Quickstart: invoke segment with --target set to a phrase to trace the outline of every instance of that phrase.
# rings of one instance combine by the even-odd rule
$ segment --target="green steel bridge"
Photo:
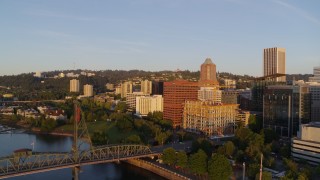
[[[25,175],[67,168],[73,168],[72,175],[73,173],[73,179],[78,180],[79,178],[79,174],[80,166],[121,161],[134,158],[151,157],[157,156],[161,153],[151,151],[148,146],[131,144],[129,145],[113,145],[93,147],[91,141],[86,125],[85,120],[81,116],[81,110],[78,103],[75,101],[75,107],[74,118],[75,116],[73,143],[72,150],[69,152],[33,152],[27,149],[17,152],[10,156],[0,158],[0,179]],[[85,150],[85,144],[90,144]]]

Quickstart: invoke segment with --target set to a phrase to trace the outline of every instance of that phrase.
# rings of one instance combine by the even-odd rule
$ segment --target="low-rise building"
[[[13,98],[15,96],[12,94],[3,94],[3,98]]]
[[[60,78],[64,78],[65,76],[66,75],[62,72],[58,74],[59,79]]]
[[[293,158],[293,159],[297,160],[302,159],[307,161],[311,164],[318,165],[320,164],[320,122],[312,122],[308,124],[301,124],[296,138],[292,138],[292,146],[291,150],[292,150],[291,154]]]
[[[49,106],[38,106],[37,108],[41,114],[45,114],[46,111],[52,108],[48,107]]]
[[[67,117],[64,111],[65,110],[58,109],[60,110],[47,110],[45,113],[47,119],[50,118],[56,120],[67,120]]]
[[[43,76],[42,72],[38,71],[39,72],[35,72],[34,77],[40,78],[44,77]]]
[[[18,115],[29,118],[33,118],[35,119],[40,117],[40,116],[39,112],[33,109],[25,109],[27,110],[22,109],[18,109],[17,111],[17,115]]]
[[[239,111],[237,117],[236,122],[242,123],[243,126],[247,126],[249,124],[250,112],[251,111]]]
[[[14,108],[10,107],[5,107],[0,110],[0,114],[5,115],[14,115]]]
[[[105,94],[98,94],[100,95],[95,95],[94,98],[94,102],[106,103],[107,102],[113,102],[114,101],[114,97],[111,97]]]
[[[108,83],[106,85],[106,89],[110,91],[114,91],[115,87],[114,88],[114,84]]]

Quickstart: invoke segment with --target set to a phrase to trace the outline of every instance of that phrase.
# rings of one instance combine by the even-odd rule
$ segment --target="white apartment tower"
[[[140,96],[150,96],[149,94],[145,94],[142,92],[134,92],[132,93],[127,93],[126,96],[126,103],[128,107],[129,112],[130,111],[132,111],[136,110],[136,98]]]
[[[85,85],[84,86],[84,96],[89,97],[93,96],[93,86],[88,84],[87,84]]]
[[[267,48],[263,50],[263,68],[264,76],[272,75],[277,74],[285,74],[286,72],[286,50],[285,48],[281,48],[276,47],[272,48]],[[286,81],[286,77],[284,76],[280,77],[277,77],[276,80],[278,82],[284,82]]]
[[[151,112],[158,111],[163,112],[163,99],[162,95],[156,95],[152,96],[142,96],[136,97],[136,114],[143,116],[147,116],[149,112]]]
[[[71,79],[73,80],[70,80],[70,92],[79,92],[80,85],[79,84],[79,80],[75,79]]]

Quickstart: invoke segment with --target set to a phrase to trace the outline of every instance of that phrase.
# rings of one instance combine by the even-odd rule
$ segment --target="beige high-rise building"
[[[210,58],[207,58],[203,64],[201,65],[200,70],[200,81],[203,82],[207,82],[213,84],[218,84],[218,82],[216,76],[216,66],[212,61]]]
[[[156,95],[152,96],[142,96],[136,97],[136,114],[143,116],[147,116],[149,114],[147,113],[158,111],[163,112],[163,99],[162,95]]]
[[[200,90],[198,90],[198,100],[205,101],[213,101],[215,103],[221,103],[221,101],[222,91],[214,87],[200,87]]]
[[[133,85],[131,81],[126,81],[128,82],[123,82],[121,85],[121,98],[125,98],[127,95],[127,93],[132,93],[132,89]]]
[[[144,80],[142,81],[141,82],[141,92],[143,92],[145,94],[151,94],[152,92],[152,82],[148,80]]]
[[[263,66],[264,76],[272,75],[277,74],[285,74],[286,72],[286,50],[285,48],[281,48],[275,47],[273,48],[268,48],[264,49],[263,58]],[[280,77],[276,77],[278,78],[274,79],[278,82],[284,82],[286,81],[286,77],[284,76]]]
[[[200,101],[186,101],[185,103],[183,115],[183,128],[188,131],[193,132],[204,132],[207,136],[233,134],[234,124],[237,118],[238,110],[238,104],[216,104],[212,102],[208,101],[204,102]]]
[[[87,84],[85,85],[84,86],[84,96],[89,97],[93,96],[93,86],[88,84]]]
[[[121,87],[121,84],[115,87],[115,93],[116,95],[121,94],[121,89],[122,91]]]
[[[73,80],[70,80],[70,92],[79,92],[80,85],[79,84],[79,80],[75,79],[71,79]]]
[[[136,109],[136,97],[145,96],[150,96],[149,94],[145,94],[142,92],[134,92],[132,93],[127,93],[126,96],[126,103],[128,107],[128,110],[131,111],[135,111]]]

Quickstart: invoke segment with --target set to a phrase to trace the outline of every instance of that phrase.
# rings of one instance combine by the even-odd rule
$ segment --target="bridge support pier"
[[[76,166],[72,168],[72,180],[79,180],[79,178],[80,166]]]

